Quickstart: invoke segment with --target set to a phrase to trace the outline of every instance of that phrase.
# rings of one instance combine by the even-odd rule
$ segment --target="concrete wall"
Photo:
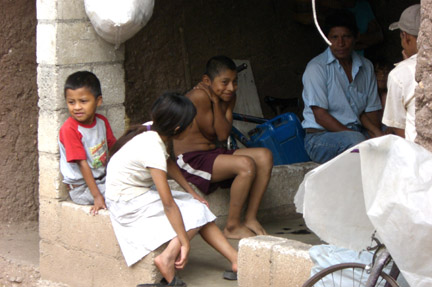
[[[0,112],[0,222],[32,221],[37,220],[38,210],[38,167],[37,163],[38,155],[36,147],[37,141],[37,118],[38,114],[37,101],[36,72],[36,9],[34,1],[18,0],[14,1],[0,0],[0,97],[1,101]]]
[[[420,83],[416,90],[416,129],[418,134],[416,140],[416,142],[432,152],[432,111],[430,104],[432,101],[432,65],[431,61],[432,55],[432,0],[422,0],[421,19],[421,25],[417,43],[419,48],[416,71],[416,80]]]
[[[113,235],[110,240],[99,241],[100,237],[110,233],[109,218],[106,214],[95,219],[87,216],[87,212],[74,205],[68,208],[62,202],[67,196],[59,169],[59,155],[57,139],[60,126],[68,116],[63,93],[64,81],[69,74],[79,70],[88,70],[94,72],[101,80],[104,103],[99,109],[100,113],[106,115],[117,137],[121,135],[124,129],[124,72],[123,68],[124,48],[116,50],[113,45],[109,44],[97,36],[85,13],[83,0],[37,0],[37,80],[39,99],[38,147],[39,155],[40,245],[40,267],[42,279],[60,280],[59,276],[63,276],[62,282],[68,282],[74,286],[93,286],[94,281],[103,282],[110,279],[94,278],[96,270],[101,270],[100,266],[114,262],[110,270],[118,270],[121,257]],[[66,276],[68,267],[82,274]],[[92,262],[89,258],[96,258]],[[119,275],[118,280],[124,278]],[[100,254],[109,254],[104,257]],[[87,261],[91,263],[83,265]],[[80,279],[83,284],[78,283]]]

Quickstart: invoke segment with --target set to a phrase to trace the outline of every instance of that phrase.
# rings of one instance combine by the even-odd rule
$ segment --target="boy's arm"
[[[370,138],[378,137],[383,135],[383,133],[373,122],[366,113],[362,113],[360,116],[360,121],[363,127],[367,129],[369,134],[372,137]]]
[[[209,206],[208,202],[195,192],[193,189],[184,177],[176,163],[170,158],[167,161],[167,172],[170,178],[174,179],[184,190],[190,194],[196,199],[209,207]]]
[[[191,92],[189,98],[194,104],[197,110],[197,114],[195,119],[202,134],[207,138],[211,140],[218,139],[216,140],[223,141],[227,139],[231,131],[233,118],[232,115],[233,108],[235,104],[235,97],[231,102],[227,103],[222,101],[215,95],[203,83],[199,83]]]
[[[93,216],[98,214],[98,210],[102,209],[106,209],[106,206],[104,198],[100,192],[92,173],[91,169],[87,162],[87,160],[80,160],[76,161],[78,165],[85,181],[94,199],[94,205],[91,207],[90,212]]]

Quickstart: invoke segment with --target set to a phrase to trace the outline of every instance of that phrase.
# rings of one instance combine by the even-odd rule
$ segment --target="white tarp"
[[[86,0],[84,1],[86,13],[95,29],[96,32],[105,40],[118,46],[136,34],[140,29],[144,27],[152,16],[154,5],[154,0]]]
[[[370,236],[376,229],[381,241],[385,244],[410,286],[421,287],[432,287],[432,153],[418,145],[396,136],[390,135],[366,141],[347,151],[330,161],[309,172],[300,186],[295,199],[297,211],[303,213],[307,226],[323,240],[331,244],[360,251],[370,244]]]

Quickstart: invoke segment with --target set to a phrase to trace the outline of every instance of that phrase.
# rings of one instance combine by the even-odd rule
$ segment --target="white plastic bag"
[[[116,47],[136,34],[140,29],[144,27],[152,16],[154,5],[154,0],[85,0],[85,10],[98,35],[99,35],[106,41],[116,45]]]
[[[326,242],[350,249],[361,250],[370,243],[370,236],[375,229],[381,240],[386,246],[410,286],[423,287],[432,287],[432,257],[429,253],[432,249],[432,154],[420,146],[399,137],[390,135],[366,141],[360,144],[308,173],[301,185],[295,199],[297,210],[303,213],[307,226]],[[351,152],[357,148],[359,153]]]

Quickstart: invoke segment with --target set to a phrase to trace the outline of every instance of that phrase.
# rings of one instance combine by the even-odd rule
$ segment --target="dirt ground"
[[[0,223],[0,287],[68,287],[68,285],[44,280],[40,280],[39,263],[39,245],[38,222],[28,222],[26,223],[16,224]]]

